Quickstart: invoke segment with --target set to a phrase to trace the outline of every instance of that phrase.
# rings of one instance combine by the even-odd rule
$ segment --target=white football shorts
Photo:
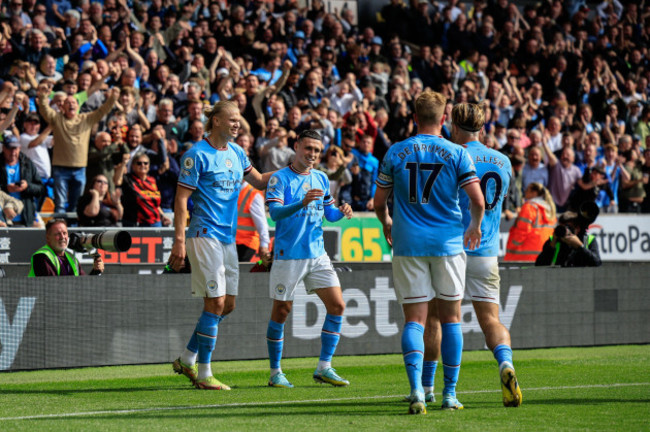
[[[306,291],[311,294],[316,290],[321,288],[340,287],[340,282],[327,254],[325,254],[317,258],[297,260],[274,260],[271,270],[269,290],[270,298],[282,301],[293,301],[296,288],[301,281],[304,281]]]
[[[500,280],[497,257],[481,257],[468,255],[467,257],[465,298],[475,301],[489,302],[499,304]]]
[[[465,279],[466,256],[464,252],[451,256],[428,256],[424,257],[394,256],[392,265],[395,290],[399,304],[427,302],[436,297],[442,300],[454,301],[463,299]]]
[[[212,298],[221,297],[227,294],[235,296],[238,294],[238,284],[239,278],[238,257],[235,243],[225,244],[214,238],[192,237],[186,240],[187,253],[191,266],[191,279],[192,297],[207,297]]]

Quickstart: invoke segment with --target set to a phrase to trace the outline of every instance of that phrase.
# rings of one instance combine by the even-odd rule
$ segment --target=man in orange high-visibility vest
[[[240,262],[250,262],[257,252],[261,258],[269,253],[270,238],[268,231],[268,225],[264,203],[264,198],[261,192],[255,189],[245,181],[240,191],[238,199],[238,222],[236,236],[236,240],[238,256]]]

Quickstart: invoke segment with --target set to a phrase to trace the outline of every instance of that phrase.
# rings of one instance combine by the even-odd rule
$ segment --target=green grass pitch
[[[477,431],[602,430],[633,431],[650,430],[650,346],[613,346],[589,348],[567,348],[514,351],[514,360],[524,399],[521,408],[506,408],[502,406],[497,366],[489,351],[464,352],[457,397],[466,407],[461,411],[441,411],[442,368],[436,374],[436,404],[429,404],[427,416],[407,416],[408,404],[401,400],[410,390],[400,355],[335,357],[334,364],[340,374],[352,382],[349,388],[335,388],[314,383],[311,377],[317,358],[283,360],[283,370],[296,387],[292,389],[268,388],[268,361],[215,362],[212,369],[222,381],[234,387],[232,391],[201,391],[193,388],[185,377],[173,374],[170,364],[4,373],[0,374],[0,430],[59,431],[91,430],[96,431],[231,431],[236,430],[267,431],[361,431],[408,431],[418,429],[445,431]]]

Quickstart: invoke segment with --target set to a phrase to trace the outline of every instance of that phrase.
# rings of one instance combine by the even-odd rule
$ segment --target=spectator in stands
[[[27,46],[19,43],[12,38],[8,38],[11,44],[13,52],[15,53],[16,57],[28,62],[33,65],[40,65],[42,60],[45,55],[50,55],[54,58],[59,58],[69,53],[70,49],[69,45],[62,28],[53,26],[53,30],[58,40],[62,41],[61,46],[57,48],[53,47],[46,47],[47,40],[45,34],[41,31],[37,29],[32,29],[29,33]]]
[[[364,135],[359,144],[358,148],[351,149],[358,162],[358,165],[353,165],[351,170],[352,178],[351,189],[352,200],[350,204],[354,211],[373,211],[374,197],[376,186],[375,182],[377,178],[379,169],[379,161],[372,155],[373,137],[369,135]]]
[[[158,103],[157,110],[157,116],[155,121],[151,125],[150,133],[143,136],[143,143],[148,144],[153,141],[161,139],[159,135],[153,132],[161,128],[164,130],[164,136],[161,138],[168,140],[168,149],[172,149],[171,153],[175,153],[179,140],[177,133],[176,122],[177,120],[174,116],[174,104],[172,100],[168,98],[164,98]]]
[[[333,199],[335,204],[338,205],[339,194],[341,187],[352,182],[352,177],[350,171],[347,169],[343,151],[339,146],[332,145],[327,150],[319,169],[327,174],[330,184],[330,194]]]
[[[0,216],[0,227],[5,227],[13,225],[13,219],[18,215],[22,213],[24,206],[21,200],[14,197],[0,189],[0,207],[1,211]]]
[[[351,110],[354,102],[360,103],[363,98],[363,94],[360,89],[356,86],[356,77],[351,73],[346,76],[346,78],[337,84],[331,87],[327,93],[327,96],[330,100],[331,107],[344,116]]]
[[[28,277],[43,276],[73,276],[86,275],[75,256],[67,251],[69,239],[67,223],[64,219],[50,219],[46,226],[46,245],[42,247],[33,254],[31,258],[31,267]],[[104,270],[104,264],[100,254],[94,258],[93,269],[90,274],[93,275],[100,275]]]
[[[606,177],[606,173],[603,167],[597,165],[592,168],[586,169],[581,179],[579,179],[570,196],[568,209],[574,213],[579,211],[581,205],[585,202],[593,202],[595,203],[601,191],[605,192],[610,200],[614,198],[611,190],[610,185]]]
[[[112,193],[110,192],[108,178],[102,174],[98,174],[92,178],[89,184],[89,188],[79,200],[77,209],[78,223],[81,227],[99,227],[117,226],[118,221],[122,219],[124,209],[120,201],[121,189],[117,189]]]
[[[641,213],[643,203],[647,193],[644,189],[644,182],[647,182],[647,174],[644,180],[643,163],[639,160],[641,156],[636,148],[628,151],[625,157],[625,161],[623,168],[626,172],[627,176],[621,176],[621,183],[619,191],[619,211],[622,213]]]
[[[204,138],[205,131],[204,130],[204,121],[198,119],[191,122],[188,132],[185,135],[185,140],[183,146],[184,151],[186,151]]]
[[[623,168],[624,157],[620,157],[618,153],[618,148],[612,144],[608,144],[603,147],[605,155],[599,164],[605,171],[607,180],[611,191],[611,199],[605,190],[600,191],[596,201],[603,212],[607,213],[618,213],[618,196],[620,184],[622,180],[629,181],[630,179],[629,173]],[[631,143],[631,137],[627,136],[628,137]]]
[[[51,161],[49,151],[53,145],[53,139],[50,134],[53,129],[48,125],[39,134],[40,126],[40,121],[39,116],[35,113],[31,113],[26,116],[23,124],[24,132],[20,135],[19,140],[21,147],[21,152],[32,161],[42,182],[46,187],[46,191],[37,204],[37,210],[41,209],[42,201],[48,196],[53,199],[51,172]]]
[[[564,212],[567,208],[569,197],[577,182],[582,176],[579,168],[574,164],[575,156],[574,150],[569,146],[561,150],[560,160],[551,150],[549,146],[550,138],[550,132],[546,131],[544,135],[543,142],[544,150],[547,157],[547,162],[549,173],[549,189],[556,205],[556,209],[558,213]]]
[[[273,134],[268,141],[257,149],[260,159],[262,169],[262,173],[278,170],[287,166],[293,160],[295,153],[288,145],[288,133],[286,129],[282,127],[278,127],[273,133]]]
[[[136,91],[133,87],[128,86],[121,89],[119,100],[115,104],[116,109],[125,113],[127,125],[130,127],[136,124],[141,124],[145,130],[149,129],[150,123],[145,113],[142,108],[142,101],[138,99]]]
[[[559,117],[552,116],[549,120],[547,129],[548,133],[548,138],[547,138],[549,150],[554,153],[559,152],[562,148],[562,135],[561,130],[562,126]]]
[[[536,182],[541,184],[546,188],[548,185],[548,171],[546,167],[542,162],[542,155],[540,147],[531,147],[528,152],[527,162],[523,168],[522,177],[522,184],[524,191],[530,183]]]
[[[643,185],[645,193],[645,197],[641,207],[642,213],[650,213],[650,156],[650,146],[645,148],[643,157],[644,161],[641,167],[641,170],[643,174]]]
[[[169,226],[171,221],[164,213],[160,205],[161,201],[161,195],[154,178],[148,175],[150,163],[149,157],[144,153],[139,153],[134,156],[131,167],[131,171],[115,184],[123,189],[121,198],[124,208],[124,212],[122,221],[124,226],[154,227]]]
[[[20,200],[23,204],[21,213],[19,206],[13,206],[16,214],[12,220],[2,220],[8,225],[20,224],[29,227],[43,227],[42,223],[36,212],[35,203],[45,192],[45,188],[39,177],[32,161],[20,152],[20,143],[16,137],[5,132],[2,142],[2,154],[0,154],[0,189],[14,198]],[[0,219],[5,219],[6,213],[0,214]]]
[[[510,229],[504,261],[518,261],[533,262],[542,250],[543,243],[550,237],[557,222],[555,205],[549,190],[539,183],[533,182],[526,187],[524,196],[526,200],[521,208],[514,225]]]
[[[181,141],[179,142],[184,142],[188,141],[188,137],[186,136],[191,126],[194,122],[198,120],[204,123],[206,119],[205,115],[203,113],[203,103],[199,100],[195,99],[189,101],[187,105],[187,110],[188,114],[177,122],[176,126],[177,130],[177,135]]]
[[[90,148],[88,155],[88,162],[85,175],[86,178],[92,179],[101,174],[107,178],[109,193],[115,191],[115,179],[114,181],[115,166],[128,161],[130,157],[128,149],[125,143],[118,145],[112,143],[111,134],[104,132],[99,132],[95,137],[94,143]]]
[[[67,97],[63,105],[63,112],[59,113],[50,108],[47,97],[48,93],[47,87],[39,85],[38,92],[38,98],[39,112],[52,128],[54,140],[53,157],[53,173],[55,193],[55,211],[64,212],[67,208],[76,209],[77,201],[85,185],[85,169],[87,164],[90,134],[93,126],[110,111],[118,97],[120,90],[114,87],[110,92],[109,96],[99,109],[87,114],[78,114],[78,102],[72,95]]]

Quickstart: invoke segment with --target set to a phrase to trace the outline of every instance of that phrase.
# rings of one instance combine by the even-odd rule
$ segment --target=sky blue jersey
[[[487,257],[497,257],[499,250],[499,234],[503,201],[507,195],[512,173],[511,163],[508,157],[502,153],[486,147],[477,140],[464,145],[476,168],[476,172],[479,179],[481,188],[485,201],[485,211],[481,226],[482,236],[480,246],[474,250],[464,249],[468,255]],[[465,230],[469,225],[471,220],[470,209],[470,199],[464,191],[460,195],[460,204]]]
[[[181,186],[193,190],[191,197],[194,203],[194,209],[186,236],[215,238],[224,243],[229,244],[235,242],[237,225],[237,201],[243,177],[252,170],[252,166],[247,156],[242,148],[236,144],[231,142],[223,149],[217,149],[210,145],[205,139],[196,144],[184,154],[181,160],[181,170],[178,181]]]
[[[329,192],[330,188],[328,177],[324,172],[316,170],[300,173],[290,166],[278,171],[270,178],[266,193],[266,202],[269,206],[272,220],[276,221],[274,252],[274,259],[284,260],[316,258],[325,254],[322,225],[322,219],[325,214],[330,221],[339,220],[343,215],[339,210],[334,208],[334,201]],[[311,202],[307,207],[303,207],[301,203],[307,192],[312,189],[319,189],[324,192],[324,196],[318,200]]]
[[[464,232],[459,204],[459,189],[478,180],[471,158],[464,148],[450,142],[439,136],[421,134],[407,139],[390,147],[382,162],[376,186],[383,188],[393,188],[394,201],[392,235],[393,241],[393,252],[395,256],[447,256],[459,254],[463,251],[463,238]]]

